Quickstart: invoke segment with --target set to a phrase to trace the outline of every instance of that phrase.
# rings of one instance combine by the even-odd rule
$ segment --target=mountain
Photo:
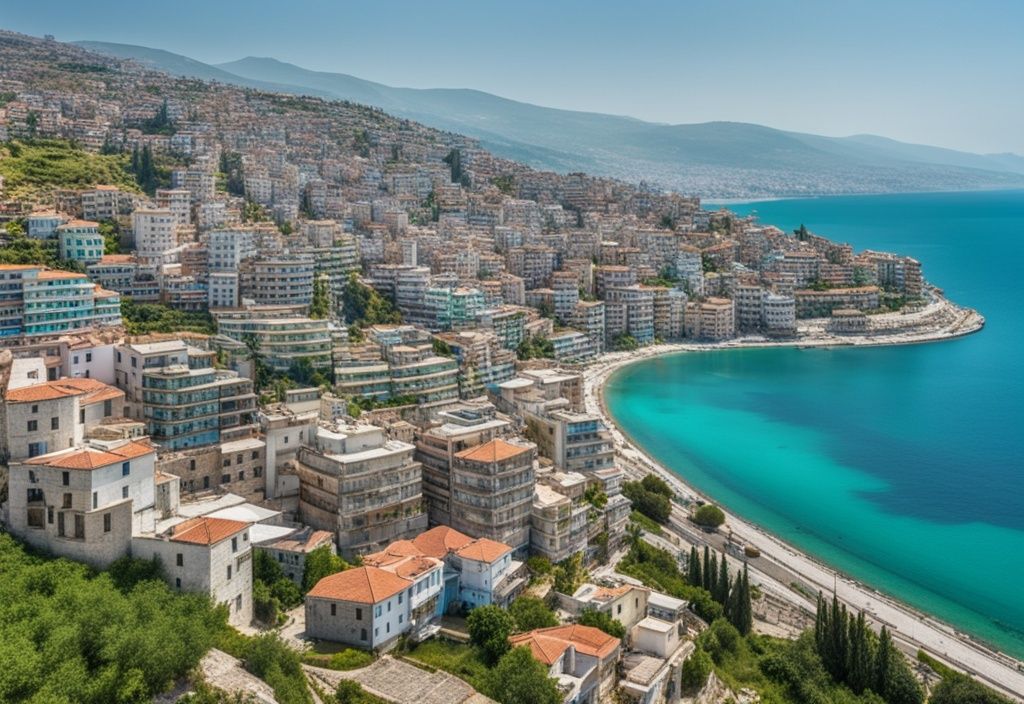
[[[170,52],[129,45],[79,41],[84,48],[125,58],[134,58],[148,67],[174,74],[262,89],[340,99],[366,104],[438,128],[472,136],[496,154],[542,168],[563,172],[580,170],[636,181],[644,180],[707,197],[741,197],[1024,187],[1024,157],[1013,154],[983,155],[902,142],[872,135],[830,137],[785,131],[754,124],[727,122],[671,125],[651,123],[628,117],[541,107],[470,89],[420,89],[393,87],[341,73],[313,71],[271,58],[250,57],[213,66]]]

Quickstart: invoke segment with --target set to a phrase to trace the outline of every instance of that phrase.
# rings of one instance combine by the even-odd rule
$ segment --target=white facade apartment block
[[[163,263],[165,253],[175,248],[178,244],[176,231],[177,223],[174,215],[169,209],[138,209],[132,213],[132,224],[135,240],[135,245],[138,257],[144,263]]]

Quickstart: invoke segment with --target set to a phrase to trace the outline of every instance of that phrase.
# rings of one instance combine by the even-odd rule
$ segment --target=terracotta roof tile
[[[480,538],[455,551],[460,557],[481,562],[492,563],[512,551],[512,547],[500,542],[485,538]]]
[[[461,459],[478,462],[499,462],[531,451],[531,447],[513,444],[501,439],[494,439],[484,444],[458,452],[455,456]]]
[[[250,524],[245,522],[205,516],[200,516],[174,526],[170,541],[204,545],[214,545],[234,535],[247,528]]]
[[[447,526],[437,526],[413,538],[413,544],[425,555],[437,558],[443,558],[451,551],[455,551],[471,542],[471,538],[462,533]]]
[[[371,566],[364,566],[343,571],[323,578],[308,592],[307,597],[319,598],[370,604],[374,604],[384,600],[411,586],[413,582],[390,572]]]
[[[76,469],[89,470],[101,468],[156,452],[154,447],[142,442],[131,442],[121,446],[107,450],[98,449],[91,446],[47,454],[25,460],[25,464],[41,465],[65,469]]]
[[[554,665],[570,645],[567,641],[550,637],[534,632],[529,632],[512,636],[508,639],[514,647],[524,646],[529,647],[534,658],[548,666]]]
[[[117,398],[124,394],[119,389],[94,379],[84,378],[66,378],[58,380],[45,382],[8,391],[6,398],[7,402],[17,403],[34,402],[50,400],[71,396],[82,395],[82,403],[87,405],[110,399]]]
[[[578,652],[602,659],[612,654],[621,645],[621,640],[605,633],[598,628],[576,624],[569,624],[549,628],[537,629],[508,638],[513,645],[529,645],[534,653],[535,658],[550,665],[556,660],[545,660],[553,650],[552,641],[563,642],[566,647],[570,644],[574,646]]]

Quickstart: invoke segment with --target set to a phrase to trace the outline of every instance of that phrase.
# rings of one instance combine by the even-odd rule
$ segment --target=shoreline
[[[876,626],[887,625],[898,643],[915,653],[918,648],[956,669],[970,674],[989,686],[1017,701],[1024,701],[1024,663],[891,595],[861,582],[777,537],[765,529],[726,510],[727,525],[741,542],[758,548],[762,556],[823,593],[836,589],[839,598],[851,608],[862,611]],[[677,493],[689,498],[711,499],[653,458],[621,427],[606,407],[603,387],[616,372],[636,362],[688,352],[775,347],[809,348],[893,346],[954,340],[979,331],[984,327],[984,318],[975,311],[959,307],[937,295],[933,304],[957,313],[955,324],[920,331],[878,335],[826,336],[807,335],[789,340],[754,339],[713,343],[674,343],[658,345],[631,352],[611,352],[584,367],[584,399],[587,411],[600,415],[612,432],[617,459],[627,474],[635,477],[652,472],[667,481]],[[758,571],[752,570],[763,581],[772,583],[772,591],[800,608],[814,607],[806,598]],[[682,540],[691,542],[684,533]]]

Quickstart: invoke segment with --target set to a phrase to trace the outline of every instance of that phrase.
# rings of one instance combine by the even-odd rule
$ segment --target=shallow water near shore
[[[791,230],[803,223],[816,233],[863,248],[892,250],[920,258],[926,278],[944,289],[952,301],[979,309],[987,321],[983,332],[950,342],[880,348],[724,350],[676,355],[636,363],[613,375],[605,391],[609,409],[623,428],[655,458],[730,509],[863,582],[895,596],[1015,656],[1024,658],[1024,602],[1018,594],[1024,579],[1024,367],[1024,316],[1017,285],[1024,256],[1024,191],[848,197],[777,201],[729,206],[743,215],[755,210],[763,222]]]

